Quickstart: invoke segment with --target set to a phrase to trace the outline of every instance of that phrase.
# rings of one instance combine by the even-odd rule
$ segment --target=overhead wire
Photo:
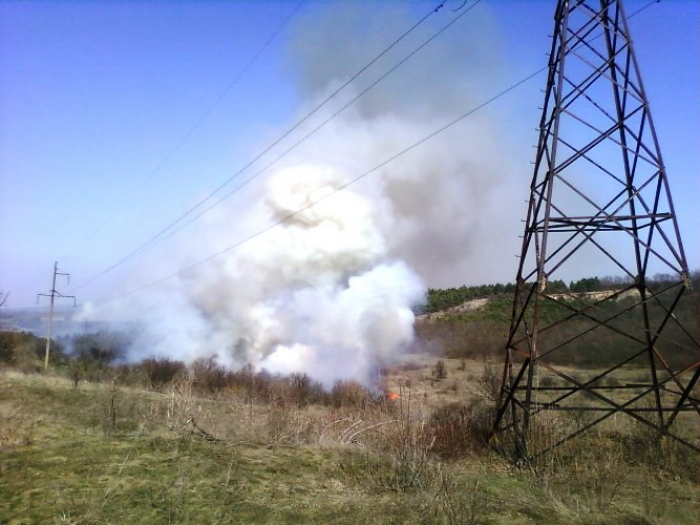
[[[443,132],[522,85],[546,70],[549,66],[545,66],[510,86],[487,100],[425,136],[421,139],[381,162],[377,165],[355,177],[324,195],[310,202],[306,205],[284,216],[245,238],[211,255],[175,272],[127,292],[115,296],[111,299],[120,298],[140,292],[201,266],[224,254],[236,249],[275,228],[287,222],[298,215],[324,201],[391,163],[400,157],[432,139]]]
[[[407,61],[456,22],[481,0],[477,1],[460,15],[441,28],[438,32],[433,35],[364,89],[300,139],[263,167],[246,179],[242,183],[225,194],[215,202],[175,228],[161,235],[159,239],[155,240],[147,246],[143,246],[130,254],[115,265],[119,265],[125,262],[130,258],[159,244],[178,232],[202,216],[221,204],[235,193],[239,191],[253,180],[266,171],[299,146],[353,104]]]
[[[110,222],[120,213],[167,164],[207,119],[215,109],[248,71],[258,60],[263,53],[278,36],[298,11],[306,0],[300,0],[295,6],[245,64],[212,102],[188,129],[180,139],[166,154],[160,161],[131,193],[82,241],[76,251],[82,248],[92,239]]]
[[[143,286],[116,296],[113,298],[134,294],[154,286],[159,283],[174,277],[190,270],[199,265],[204,264],[209,260],[223,254],[227,251],[233,250],[242,244],[251,240],[254,238],[263,234],[268,230],[277,226],[277,223],[275,223],[236,244],[229,247],[222,252],[218,252],[204,260],[182,269],[181,270]],[[660,2],[660,0],[652,0],[628,16],[628,20],[641,13],[652,5]],[[512,86],[506,91],[509,91],[517,87],[546,69],[546,67],[537,71],[520,82]],[[304,0],[301,0],[291,15],[282,24],[286,24],[294,13],[298,10]],[[94,281],[99,276],[103,274],[103,271],[101,273],[91,279],[91,280],[80,285],[81,288]],[[281,28],[262,46],[264,47],[268,46],[277,34]],[[17,289],[13,289],[15,292],[24,290],[29,288],[29,286],[24,286]],[[418,143],[417,143],[408,148],[411,149],[417,147]],[[233,80],[231,86],[226,89],[231,89],[232,85],[239,79]],[[435,9],[436,12],[444,3],[444,2]],[[305,210],[297,210],[296,214],[300,213]],[[197,122],[194,127],[198,126],[201,123]],[[378,166],[372,169],[375,170],[380,168]],[[250,66],[246,64],[245,68],[249,68]],[[211,108],[206,111],[210,112],[213,108]],[[283,220],[289,220],[293,215],[288,218]],[[106,299],[99,301],[102,302],[110,299]],[[365,173],[362,177],[367,175],[370,173]],[[332,195],[327,195],[324,199],[331,196]],[[258,54],[259,55],[262,51],[262,47]],[[478,110],[480,108],[475,108],[474,111]],[[427,138],[420,142],[422,142],[429,139]],[[344,188],[339,188],[336,192],[340,190]],[[251,65],[254,59],[251,59]],[[310,204],[312,207],[315,203]],[[277,221],[281,223],[285,221]],[[351,180],[350,184],[354,182]],[[180,147],[181,145],[176,146]]]
[[[445,0],[432,9],[376,56],[353,75],[349,79],[309,112],[231,176],[198,202],[138,247],[116,262],[74,288],[73,292],[90,284],[161,241],[166,234],[176,226],[220,192],[234,180],[292,133],[336,96],[428,19],[432,15],[438,12],[445,4]],[[473,5],[459,15],[383,76],[333,115],[310,133],[261,170],[257,172],[236,189],[228,193],[221,199],[191,220],[175,230],[173,234],[205,213],[217,206],[236,191],[256,177],[295,148],[324,125],[353,103],[412,56],[463,16],[482,0],[476,0]]]
[[[175,272],[134,289],[112,297],[111,299],[116,299],[139,293],[180,275],[184,274],[248,243],[292,219],[298,215],[326,200],[396,160],[400,157],[425,143],[487,106],[529,81],[548,69],[548,64],[506,88],[479,105],[472,108],[446,124],[438,128],[421,139],[388,158],[379,164],[364,172],[326,194],[310,202],[306,205],[284,216],[241,240]],[[660,0],[653,0],[627,17],[632,18]],[[400,63],[384,75],[385,76],[401,64]],[[367,89],[369,89],[384,77],[378,80]],[[448,28],[444,27],[438,34]],[[428,44],[427,40],[421,47]],[[409,55],[404,61],[413,56]],[[468,9],[474,7],[478,1]],[[340,111],[348,106],[344,106]],[[435,38],[437,34],[430,39]]]
[[[325,195],[311,202],[305,206],[285,216],[247,237],[199,261],[166,276],[151,282],[145,285],[113,297],[119,298],[137,293],[187,272],[206,263],[255,239],[270,230],[283,224],[303,212],[309,209],[378,170],[448,129],[517,88],[546,70],[549,66],[544,66],[503,90],[486,101],[463,114],[377,165],[354,178]],[[345,109],[392,72],[419,50],[457,21],[457,17],[393,67],[330,117],[270,163],[250,177],[239,186],[227,194],[221,199],[188,222],[180,227],[177,231],[222,202],[232,194],[268,168],[310,136]],[[100,276],[127,261],[123,260],[98,274],[92,279],[80,285],[77,289],[88,285]],[[654,0],[630,15],[628,19],[640,13],[658,1]],[[476,5],[481,0],[477,0],[467,11]],[[103,302],[110,299],[106,299],[99,302]]]

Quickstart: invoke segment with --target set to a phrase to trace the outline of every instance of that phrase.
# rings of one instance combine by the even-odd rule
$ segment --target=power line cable
[[[188,267],[174,274],[172,274],[164,278],[145,286],[115,297],[120,297],[131,294],[136,293],[142,290],[155,285],[163,281],[178,275],[189,270],[193,267]],[[660,3],[660,0],[651,0],[649,3],[640,8],[632,14],[628,16],[628,20],[639,14],[648,8],[652,5],[656,3]],[[97,274],[92,278],[74,289],[76,290],[85,286],[93,282],[100,277],[109,271],[114,268],[109,268]],[[257,233],[252,236],[248,239],[245,239],[236,245],[229,247],[229,249],[233,249],[246,242],[262,234],[266,231],[276,226],[278,224],[273,224],[264,230]],[[502,95],[520,85],[524,83],[531,78],[543,71],[546,67],[535,72],[507,90],[501,93]],[[16,292],[26,290],[31,286],[25,286],[12,290]],[[407,151],[414,148],[419,144],[430,138],[430,136],[418,143],[410,147]],[[443,6],[444,2],[435,8],[434,12],[436,12]],[[479,109],[484,106],[476,107],[472,112]],[[380,166],[374,168],[372,171],[379,169]],[[202,264],[208,260],[205,260],[197,264]],[[300,213],[304,210],[299,210],[295,213]],[[295,8],[298,9],[301,4],[303,1]],[[370,173],[366,173],[361,176],[362,177]],[[221,254],[216,254],[212,258],[217,256]],[[389,159],[388,163],[389,162],[394,159]],[[469,115],[465,115],[461,118],[468,116]],[[328,194],[324,199],[329,196]],[[340,188],[338,191],[343,188]]]
[[[92,239],[131,202],[138,193],[160,172],[211,114],[215,108],[219,105],[233,88],[254,64],[277,37],[301,7],[305,0],[300,0],[292,10],[235,76],[179,140],[133,191],[88,235],[75,251],[79,250]]]
[[[548,69],[548,66],[544,66],[490,98],[481,104],[471,109],[409,146],[370,169],[366,171],[319,198],[279,219],[245,238],[211,255],[173,273],[142,286],[113,297],[114,299],[124,297],[138,293],[203,265],[263,235],[267,232],[287,222],[298,215],[322,202],[389,164],[398,158],[427,142],[436,136],[450,128],[519,87]],[[627,17],[632,18],[660,0],[653,0]]]
[[[173,273],[142,286],[113,297],[115,299],[138,293],[207,263],[216,258],[226,253],[236,249],[288,221],[303,212],[315,206],[389,164],[400,157],[416,148],[502,97],[538,75],[549,68],[545,66],[500,92],[481,104],[471,109],[409,146],[370,169],[357,176],[321,197],[279,219],[245,238],[213,254]]]
[[[471,6],[455,18],[376,81],[365,90],[301,140],[282,154],[264,168],[260,170],[242,184],[188,221],[168,235],[168,231],[184,220],[218,193],[299,127],[381,58],[429,18],[433,14],[438,12],[444,5],[445,0],[424,16],[380,53],[345,82],[330,95],[241,168],[201,200],[176,219],[168,224],[148,240],[118,261],[78,286],[74,290],[80,289],[90,284],[98,279],[154,245],[161,242],[215,207],[286,155],[336,116],[382,80],[440,34],[457,21],[482,0],[476,0]]]
[[[407,61],[456,22],[481,0],[477,1],[460,15],[451,21],[410,53],[344,105],[270,162],[249,177],[238,186],[228,192],[212,204],[175,228],[169,231],[165,230],[159,234],[161,238],[153,239],[117,263],[121,264],[130,258],[159,244],[172,236],[226,200],[264,172],[270,168],[295,149],[353,104]]]
[[[235,76],[218,96],[206,109],[176,144],[162,159],[150,173],[128,197],[112,211],[110,215],[99,224],[72,252],[78,251],[83,247],[113,219],[117,216],[126,205],[143,189],[180,149],[202,124],[251,67],[278,36],[302,6],[305,0],[300,0],[292,10]],[[17,292],[24,291],[34,286],[27,285],[13,290]],[[89,283],[87,282],[73,289],[81,288]]]

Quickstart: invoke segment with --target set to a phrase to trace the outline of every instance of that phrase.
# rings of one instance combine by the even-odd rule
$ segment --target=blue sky
[[[36,294],[48,292],[54,260],[78,285],[118,261],[224,181],[289,126],[306,101],[288,49],[304,44],[303,20],[314,20],[317,12],[333,12],[341,3],[307,1],[295,12],[298,2],[28,2],[0,2],[0,291],[11,293],[10,307],[34,304]],[[700,192],[700,3],[666,0],[648,7],[629,22],[665,161],[691,270],[700,267],[700,234],[697,227]],[[495,58],[492,77],[482,85],[484,100],[546,64],[554,2],[483,1],[474,9],[489,25],[483,44]],[[508,131],[501,144],[510,169],[515,165],[521,189],[509,189],[526,199],[544,79],[542,74],[482,111]],[[81,301],[129,289],[140,264],[153,264],[138,257],[76,293]],[[485,249],[480,262],[491,269],[480,278],[498,282],[513,279],[516,260],[509,255],[503,263],[494,265]],[[436,2],[406,2],[406,25],[424,15]],[[233,86],[234,79],[290,14],[295,15]],[[462,2],[450,2],[434,16],[436,27],[453,16]],[[516,220],[497,226],[516,242],[522,224]],[[243,213],[248,201],[260,195],[252,189],[233,202]],[[370,21],[377,6],[367,2],[353,2]],[[628,15],[650,3],[629,0],[625,4]],[[454,117],[471,108],[454,107]],[[451,32],[441,36],[450,44]],[[457,275],[452,285],[464,284]]]

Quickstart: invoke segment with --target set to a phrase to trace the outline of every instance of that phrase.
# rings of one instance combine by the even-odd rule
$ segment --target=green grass
[[[182,423],[173,424],[173,395],[99,385],[82,385],[77,388],[58,378],[0,372],[0,523],[554,523],[698,523],[700,491],[692,475],[681,476],[657,461],[645,461],[643,455],[619,454],[619,443],[602,436],[597,444],[581,441],[581,449],[570,457],[556,457],[532,469],[516,469],[494,452],[475,450],[458,460],[444,461],[432,456],[418,420],[404,420],[361,433],[355,443],[344,444],[329,437],[320,442],[318,429],[344,417],[369,425],[388,417],[388,413],[364,411],[338,413],[329,408],[309,406],[291,416],[283,433],[296,436],[280,446],[265,422],[277,414],[272,407],[255,407],[259,421],[242,419],[247,409],[235,397],[189,398],[191,412],[212,436],[224,436],[223,430],[235,422],[238,428],[235,438],[211,440]],[[688,470],[686,458],[673,468]],[[302,421],[306,431],[292,433]]]

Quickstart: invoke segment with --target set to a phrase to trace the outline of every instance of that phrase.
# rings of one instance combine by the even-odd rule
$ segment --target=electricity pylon
[[[70,282],[70,276],[68,273],[58,272],[57,262],[55,262],[54,267],[52,283],[52,288],[49,294],[37,294],[37,302],[40,296],[50,297],[50,304],[48,328],[47,338],[45,351],[44,368],[44,372],[48,369],[51,341],[53,318],[54,306],[55,298],[72,298],[75,306],[76,302],[75,296],[67,296],[60,293],[56,290],[56,279],[57,275],[62,275],[67,277],[68,283]]]
[[[544,453],[621,413],[640,424],[700,451],[696,436],[684,431],[679,420],[700,415],[698,395],[694,389],[700,373],[700,349],[697,322],[690,307],[682,309],[689,297],[690,278],[659,145],[621,2],[614,0],[559,0],[556,9],[548,76],[519,267],[494,433],[511,436],[517,456],[528,459]],[[614,286],[588,293],[561,293],[562,280],[582,275],[621,275]],[[663,279],[650,278],[656,274],[667,274]]]

